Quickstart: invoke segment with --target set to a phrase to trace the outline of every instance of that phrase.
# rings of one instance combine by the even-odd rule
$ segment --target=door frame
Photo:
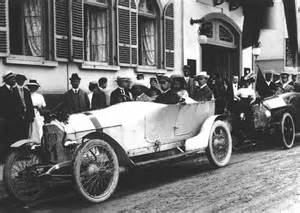
[[[229,17],[224,14],[220,13],[210,13],[204,16],[203,15],[203,19],[208,22],[220,22],[229,28],[234,33],[235,41],[235,45],[237,46],[236,57],[240,58],[238,60],[239,77],[240,76],[242,76],[243,70],[242,63],[243,59],[242,48],[242,31],[238,25]],[[202,45],[204,45],[205,44],[200,44],[200,57],[201,57],[199,61],[200,61],[200,71],[202,71]],[[217,43],[213,44],[214,43],[208,43],[210,44],[218,46],[223,46]]]

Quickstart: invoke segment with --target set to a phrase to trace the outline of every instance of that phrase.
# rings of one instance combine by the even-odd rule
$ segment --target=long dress
[[[29,138],[37,142],[40,142],[43,135],[43,131],[44,117],[40,115],[40,114],[39,110],[45,107],[46,107],[46,103],[44,99],[43,95],[40,94],[36,92],[35,92],[31,94],[31,96],[34,108],[35,116],[35,117],[30,129],[30,134]]]

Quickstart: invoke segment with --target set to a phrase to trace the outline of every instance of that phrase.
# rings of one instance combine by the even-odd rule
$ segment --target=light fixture
[[[201,33],[198,37],[198,40],[199,44],[207,44],[208,40],[207,36],[205,35],[201,35]]]
[[[252,53],[256,60],[257,58],[261,53],[261,42],[257,42],[257,44],[253,45],[252,49]]]

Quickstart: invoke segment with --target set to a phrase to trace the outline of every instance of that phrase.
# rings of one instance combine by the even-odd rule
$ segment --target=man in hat
[[[295,90],[293,91],[297,92],[300,92],[300,85],[297,81],[297,78],[298,72],[296,71],[292,73],[292,78],[289,84],[289,85],[293,86]]]
[[[117,77],[117,82],[118,88],[114,90],[111,94],[110,100],[110,104],[112,105],[124,102],[132,101],[133,99],[132,95],[130,92],[131,79],[127,77]]]
[[[98,109],[106,108],[108,106],[106,98],[106,94],[104,90],[105,88],[106,90],[107,82],[107,78],[100,78],[98,81],[98,85],[100,85],[96,87],[93,93],[92,102],[92,108],[93,110]]]
[[[89,94],[88,92],[88,95],[90,103],[90,108],[92,108],[92,99],[94,92],[94,90],[98,87],[98,83],[95,81],[91,81],[90,83],[89,81],[89,86],[88,88],[90,92]]]
[[[0,107],[0,162],[4,160],[7,153],[10,145],[13,141],[14,130],[13,127],[13,122],[12,122],[15,118],[15,102],[13,94],[13,88],[15,85],[15,74],[9,71],[2,76],[2,79],[4,83],[4,85],[0,87],[0,98],[1,102]]]
[[[85,111],[88,111],[90,108],[90,102],[87,93],[81,89],[79,87],[81,80],[77,73],[73,73],[70,79],[70,81],[72,88],[64,94],[63,106],[63,110],[67,113],[70,114],[77,113]]]
[[[35,117],[33,104],[32,102],[31,95],[28,89],[24,87],[24,84],[27,79],[26,76],[25,76],[21,74],[17,74],[15,78],[17,83],[15,88],[14,88],[13,92],[15,99],[15,106],[16,112],[15,116],[14,124],[16,135],[16,140],[25,139],[27,139],[29,135],[29,128]]]
[[[190,66],[188,65],[184,65],[183,69],[183,73],[185,78],[186,84],[186,89],[190,97],[192,98],[194,97],[195,87],[195,83],[194,79],[191,75]]]
[[[205,71],[201,71],[195,78],[195,79],[198,83],[199,86],[196,89],[194,99],[197,101],[209,101],[213,99],[213,94],[212,90],[208,87],[207,82],[207,81],[209,77]]]
[[[268,96],[269,96],[273,95],[276,91],[276,86],[274,82],[272,80],[273,72],[274,74],[273,70],[266,70],[265,73],[265,81],[268,87],[273,94],[268,94]]]
[[[294,91],[295,88],[291,85],[289,83],[289,73],[285,72],[284,72],[279,76],[281,76],[281,80],[282,84],[283,93],[291,92]]]
[[[162,92],[155,100],[156,103],[169,104],[176,104],[180,102],[180,98],[176,92],[172,90],[171,89],[171,80],[169,77],[165,76],[159,76],[158,80],[162,90]]]

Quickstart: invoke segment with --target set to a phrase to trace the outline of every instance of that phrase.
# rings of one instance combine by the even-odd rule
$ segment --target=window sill
[[[37,66],[53,67],[57,67],[58,66],[58,62],[57,61],[53,61],[45,60],[44,58],[40,57],[27,56],[17,55],[11,55],[6,58],[5,59],[5,63],[8,64],[22,65]]]
[[[120,67],[118,66],[105,64],[97,62],[84,61],[86,62],[82,63],[81,68],[81,69],[90,70],[98,70],[115,71],[119,71],[120,69]]]
[[[148,73],[159,74],[163,74],[167,73],[167,70],[163,69],[155,68],[157,67],[143,66],[138,66],[136,70],[136,72],[141,73]]]

